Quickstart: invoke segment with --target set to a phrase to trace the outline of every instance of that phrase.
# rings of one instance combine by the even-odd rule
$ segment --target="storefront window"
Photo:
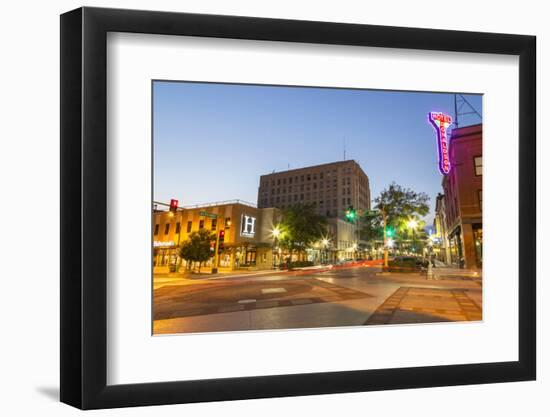
[[[473,225],[474,241],[476,256],[476,264],[478,268],[482,268],[482,252],[483,248],[482,235],[483,235],[482,230],[482,226],[477,224]]]

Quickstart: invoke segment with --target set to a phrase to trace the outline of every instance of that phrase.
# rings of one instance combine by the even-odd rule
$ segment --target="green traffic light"
[[[354,220],[356,217],[356,210],[352,208],[354,207],[350,207],[346,210],[345,214],[346,218],[350,221]]]

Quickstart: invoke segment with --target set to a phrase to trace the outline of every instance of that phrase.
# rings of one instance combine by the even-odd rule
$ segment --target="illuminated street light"
[[[412,219],[407,222],[407,226],[411,229],[416,229],[418,225],[418,222],[416,220]]]
[[[277,267],[276,266],[276,259],[275,254],[277,253],[279,265],[281,264],[282,254],[281,249],[278,245],[278,239],[281,235],[281,231],[278,226],[277,226],[272,229],[271,234],[273,237],[273,268]]]

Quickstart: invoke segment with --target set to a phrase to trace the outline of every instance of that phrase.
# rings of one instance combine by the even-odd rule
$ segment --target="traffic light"
[[[223,229],[219,231],[219,237],[218,250],[218,254],[220,254],[222,253],[224,248],[224,244],[225,230],[223,230]]]
[[[395,232],[395,231],[393,227],[387,227],[386,230],[386,237],[391,238],[394,236]]]
[[[353,222],[356,218],[357,214],[355,208],[354,210],[353,206],[349,206],[346,211],[345,214],[347,220],[351,222]]]
[[[178,207],[178,200],[174,199],[171,199],[170,204],[170,211],[172,212],[176,212]]]

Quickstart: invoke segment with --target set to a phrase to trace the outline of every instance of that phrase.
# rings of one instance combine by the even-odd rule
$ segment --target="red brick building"
[[[482,130],[482,124],[459,128],[455,128],[452,132],[449,148],[451,167],[449,174],[444,176],[442,184],[444,191],[445,199],[446,229],[451,261],[454,265],[470,269],[482,267]]]

